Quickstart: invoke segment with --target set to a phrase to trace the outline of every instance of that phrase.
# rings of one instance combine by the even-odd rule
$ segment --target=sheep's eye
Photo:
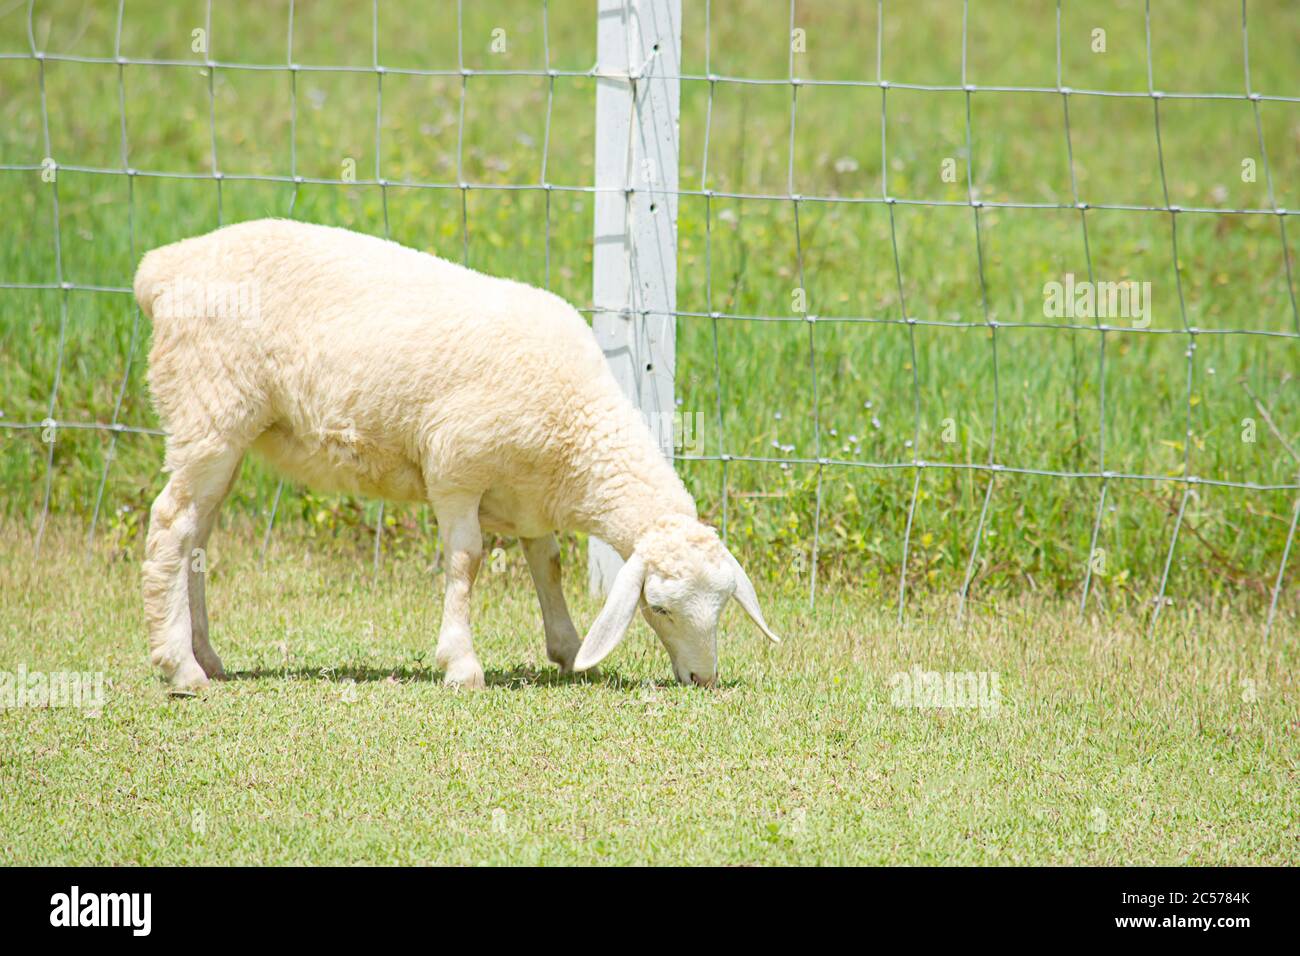
[[[664,607],[656,605],[650,605],[649,610],[657,615],[670,616],[670,612]]]

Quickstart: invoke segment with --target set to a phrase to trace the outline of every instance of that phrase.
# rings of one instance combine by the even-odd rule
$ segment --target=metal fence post
[[[681,32],[681,0],[598,0],[593,279],[594,332],[618,381],[651,425],[665,455],[671,458],[673,440],[678,174]],[[607,543],[592,538],[589,547],[589,581],[593,594],[605,595],[623,561]]]

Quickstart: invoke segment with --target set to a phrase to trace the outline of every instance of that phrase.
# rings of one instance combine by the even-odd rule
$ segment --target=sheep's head
[[[710,528],[689,517],[675,515],[660,520],[638,540],[634,552],[617,575],[605,605],[580,648],[574,666],[580,672],[597,664],[621,642],[638,607],[669,653],[675,677],[680,682],[711,686],[717,678],[717,632],[719,618],[728,599],[734,597],[755,625],[774,643],[780,641],[765,622],[753,586],[743,569]]]

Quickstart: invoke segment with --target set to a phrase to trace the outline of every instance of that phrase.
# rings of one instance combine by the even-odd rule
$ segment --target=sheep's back
[[[264,220],[231,226],[150,252],[142,262],[135,281],[136,296],[155,324],[149,381],[161,416],[171,431],[195,436],[216,427],[256,433],[278,422],[297,433],[330,433],[342,428],[368,434],[400,437],[412,457],[432,449],[469,461],[513,447],[534,449],[574,406],[607,399],[618,390],[591,333],[581,316],[559,297],[523,284],[486,275],[397,244],[344,230],[282,220]],[[186,308],[167,308],[169,294]]]

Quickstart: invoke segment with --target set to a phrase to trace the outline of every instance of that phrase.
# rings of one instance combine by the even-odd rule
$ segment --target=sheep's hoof
[[[550,661],[556,664],[562,675],[568,675],[573,673],[573,665],[580,648],[580,643],[576,638],[570,643],[565,643],[559,646],[547,645],[547,656]]]
[[[226,675],[221,660],[215,653],[210,650],[205,653],[196,653],[196,658],[203,671],[210,680],[226,680]]]
[[[548,658],[557,665],[561,675],[570,675],[574,673],[574,662],[578,650],[574,649],[572,653],[565,655],[552,655],[548,654]]]
[[[449,687],[464,688],[473,690],[482,689],[486,687],[484,671],[477,661],[472,660],[458,662],[448,666],[444,679],[444,684]]]
[[[181,665],[170,677],[169,695],[175,697],[192,697],[209,686],[209,677],[196,661],[190,660]]]

